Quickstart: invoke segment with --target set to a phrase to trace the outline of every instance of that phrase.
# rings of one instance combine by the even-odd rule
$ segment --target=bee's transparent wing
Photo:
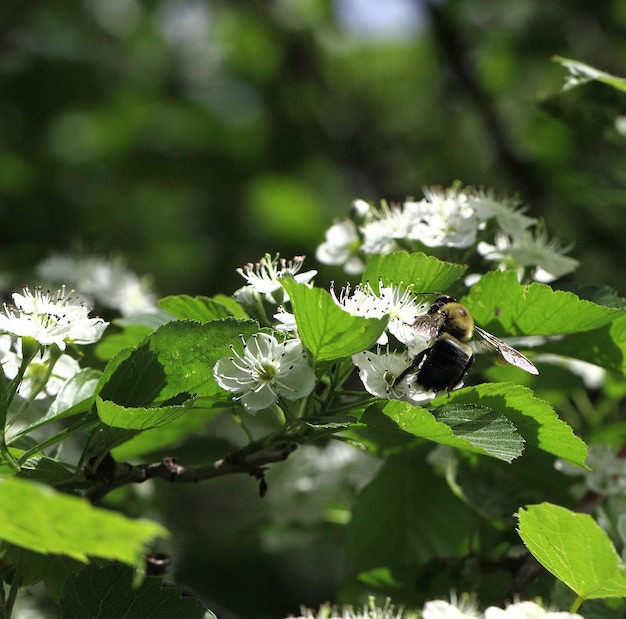
[[[445,321],[445,317],[441,314],[434,314],[430,315],[419,316],[411,326],[411,328],[417,333],[430,339],[434,339],[440,335],[440,330]]]
[[[503,361],[526,371],[537,376],[539,372],[532,362],[518,351],[498,338],[479,327],[475,326],[474,331],[474,338],[473,342],[478,352],[487,351],[497,355]]]

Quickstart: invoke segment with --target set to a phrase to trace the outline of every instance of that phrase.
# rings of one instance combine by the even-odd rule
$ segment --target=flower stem
[[[17,460],[12,456],[6,443],[4,432],[0,433],[0,453],[7,461],[13,470],[19,472],[21,468]]]
[[[23,453],[19,461],[22,465],[30,458],[40,452],[62,441],[75,432],[85,429],[94,424],[94,419],[88,416],[86,417],[80,418],[70,425],[52,436],[37,444]]]
[[[10,619],[17,596],[22,580],[23,553],[21,549],[18,549],[18,555],[15,572],[13,575],[11,585],[9,590],[9,594],[6,600],[6,604],[4,610],[4,615],[5,619]]]
[[[233,416],[234,421],[236,422],[246,435],[250,444],[255,440],[252,434],[245,424],[241,417],[238,413],[234,411]]]
[[[23,379],[25,373],[32,360],[40,349],[39,345],[33,338],[25,337],[22,340],[22,359],[16,375],[9,383],[6,393],[6,398],[7,408],[12,402]]]
[[[20,466],[10,452],[6,442],[6,424],[9,405],[9,392],[7,388],[7,381],[1,366],[0,367],[0,453],[9,464],[16,472],[20,470]]]
[[[286,424],[286,420],[285,413],[282,408],[277,405],[278,404],[273,404],[268,410],[272,412],[274,417],[278,422],[278,423],[281,428]]]
[[[573,614],[577,612],[578,609],[584,600],[581,596],[577,596],[572,605],[569,612]]]
[[[46,386],[52,374],[55,364],[62,354],[61,350],[55,345],[50,346],[50,352],[45,374],[40,380],[38,379],[35,387],[30,393],[28,398],[23,401],[7,425],[9,429],[32,404],[35,400],[37,396]],[[21,378],[24,374],[24,371],[21,372]]]

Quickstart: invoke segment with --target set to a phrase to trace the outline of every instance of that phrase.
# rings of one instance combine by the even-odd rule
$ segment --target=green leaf
[[[483,277],[470,291],[470,295],[463,300],[469,307],[477,323],[498,335],[568,335],[560,340],[551,340],[541,345],[541,352],[549,352],[593,363],[611,370],[626,371],[626,311],[615,306],[617,299],[610,298],[611,306],[599,305],[579,298],[570,292],[556,291],[543,284],[535,283],[525,286],[519,285],[513,272],[491,272]]]
[[[221,294],[217,294],[212,297],[213,301],[219,304],[227,309],[232,317],[244,320],[250,319],[250,317],[234,297]]]
[[[606,369],[626,373],[626,315],[622,315],[611,323],[600,328],[591,333],[581,333],[571,335],[559,341],[551,341],[543,345],[541,350],[595,364]]]
[[[554,467],[554,457],[529,445],[523,456],[504,468],[496,459],[482,458],[469,458],[460,453],[439,453],[437,460],[437,471],[444,471],[453,492],[458,496],[486,521],[497,527],[499,522],[508,531],[513,527],[515,515],[520,506],[542,500],[542,497],[549,496],[556,501],[571,501],[570,486],[564,483],[563,473]]]
[[[231,301],[230,308],[225,306],[223,302],[219,302],[214,299],[203,296],[176,295],[166,297],[158,301],[159,307],[163,309],[176,318],[183,320],[196,320],[200,322],[211,322],[209,321],[230,317],[234,315],[232,309],[238,308],[237,317],[244,318],[248,318],[241,308],[233,299],[223,298]]]
[[[98,415],[101,421],[107,425],[118,428],[134,430],[145,430],[158,427],[169,423],[180,417],[189,410],[195,401],[195,398],[190,398],[180,405],[170,405],[158,407],[124,407],[113,402],[104,400],[97,396],[96,401]]]
[[[174,586],[165,586],[162,579],[155,577],[145,577],[137,588],[134,583],[134,572],[128,567],[117,565],[108,565],[104,567],[89,565],[75,574],[70,574],[65,581],[60,605],[63,613],[63,619],[140,619],[217,619],[213,613],[205,608],[194,598]]]
[[[582,300],[572,293],[554,290],[547,285],[538,283],[520,285],[513,271],[493,271],[486,274],[471,289],[469,295],[463,298],[462,302],[468,306],[477,324],[497,335],[543,335],[548,336],[594,330],[609,323],[624,314],[623,310],[597,305],[589,301]]]
[[[432,414],[438,421],[450,426],[455,437],[462,438],[486,454],[509,463],[521,455],[524,449],[524,441],[508,418],[496,411],[487,407],[471,404],[453,404],[444,405],[432,410]]]
[[[363,415],[360,421],[370,428],[375,428],[374,440],[377,440],[376,434],[382,430],[388,434],[392,431],[420,438],[490,456],[509,462],[522,454],[524,441],[518,434],[513,424],[505,417],[496,412],[485,407],[468,405],[460,406],[455,405],[443,406],[430,412],[426,409],[398,401],[389,401],[380,409],[376,406],[370,407]],[[400,437],[395,437],[408,447],[413,444]],[[389,441],[389,437],[382,436],[383,441]],[[361,438],[362,434],[357,431],[357,435]]]
[[[52,564],[53,557],[30,551],[20,547],[8,544],[0,544],[3,565],[14,566],[20,565],[20,587],[29,587],[41,581]],[[79,563],[82,568],[83,563]]]
[[[446,262],[419,252],[413,253],[399,251],[386,255],[376,254],[371,257],[362,276],[362,281],[376,282],[380,278],[385,285],[404,283],[406,285],[412,285],[415,292],[444,292],[465,273],[466,267],[462,265]]]
[[[560,282],[558,289],[571,292],[575,294],[581,299],[587,300],[602,306],[616,308],[626,308],[626,299],[620,296],[617,291],[607,286],[584,285],[578,282]]]
[[[128,316],[124,316],[114,319],[113,323],[117,326],[125,328],[129,327],[140,326],[148,327],[152,332],[167,323],[171,321],[171,317],[165,312],[148,312],[150,313],[134,314]]]
[[[92,506],[87,500],[57,492],[47,486],[17,478],[0,481],[0,538],[15,545],[44,554],[60,554],[85,562],[91,557],[115,560],[132,565],[136,565],[146,544],[156,536],[166,537],[170,534],[160,524],[146,520],[132,520],[120,514]]]
[[[74,574],[84,567],[83,563],[67,557],[61,556],[53,556],[49,558],[50,567],[44,577],[44,583],[47,592],[58,605],[62,595],[62,590],[65,580],[69,574]]]
[[[517,430],[527,443],[584,468],[587,451],[585,443],[574,434],[570,426],[560,419],[548,403],[534,396],[531,390],[525,387],[509,383],[486,383],[479,385],[465,388],[437,398],[433,403],[453,405],[474,405],[484,407],[500,413],[510,419]]]
[[[529,505],[518,512],[519,526],[518,531],[524,543],[537,560],[550,572],[566,584],[582,599],[593,599],[611,597],[626,597],[626,574],[619,556],[605,531],[587,514],[575,513],[565,508],[547,503],[536,505]]]
[[[91,368],[84,368],[63,384],[49,408],[45,416],[27,428],[28,432],[46,424],[75,415],[89,411],[93,403],[96,390],[102,375],[102,371]]]
[[[387,319],[373,319],[350,315],[338,306],[327,291],[298,283],[292,278],[281,280],[290,298],[300,337],[304,345],[311,353],[316,361],[326,361],[347,357],[370,347],[383,332],[387,323]]]
[[[555,55],[551,59],[560,64],[567,69],[570,73],[562,90],[566,90],[591,81],[597,81],[610,86],[622,92],[626,92],[626,79],[617,77],[608,73],[602,71],[584,63]]]
[[[356,417],[350,416],[333,416],[331,417],[308,417],[302,422],[307,426],[313,429],[328,429],[337,430],[350,428],[356,421]]]
[[[83,479],[82,473],[77,473],[74,467],[53,458],[46,456],[37,456],[30,458],[23,464],[19,473],[20,478],[27,479],[44,483],[50,486],[55,486],[70,482],[74,484],[80,483]]]
[[[29,433],[36,429],[53,422],[75,415],[88,412],[94,402],[96,389],[102,375],[101,371],[91,368],[85,368],[66,381],[60,389],[45,416],[23,429],[19,435]]]
[[[101,381],[100,397],[126,407],[153,407],[188,394],[195,394],[209,397],[226,395],[215,381],[212,373],[213,367],[219,358],[231,354],[230,345],[238,342],[241,334],[245,339],[258,330],[257,323],[230,318],[202,324],[194,321],[175,321],[167,323],[151,334],[135,350],[124,350],[106,366]]]
[[[349,574],[357,574],[377,568],[405,566],[415,567],[435,557],[458,556],[466,551],[465,543],[472,518],[468,508],[454,496],[443,479],[435,475],[431,466],[427,465],[422,453],[417,458],[397,457],[388,458],[375,477],[362,491],[353,510],[353,514],[346,533],[346,568]]]
[[[123,350],[129,347],[134,347],[146,338],[154,329],[144,325],[131,325],[122,328],[121,333],[106,334],[104,338],[95,346],[96,354],[99,359],[106,361],[112,359]]]
[[[89,410],[94,398],[96,388],[102,375],[101,371],[91,368],[85,368],[73,376],[67,381],[63,385],[59,391],[44,418],[46,420],[54,420],[66,417]]]

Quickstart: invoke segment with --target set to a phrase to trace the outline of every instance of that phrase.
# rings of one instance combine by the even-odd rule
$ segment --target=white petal
[[[464,619],[471,616],[464,613],[456,606],[445,601],[442,600],[428,601],[424,606],[422,614],[423,619]]]
[[[248,390],[254,385],[255,381],[247,368],[243,368],[238,365],[232,357],[224,357],[217,361],[213,369],[213,373],[217,383],[222,388],[235,393],[239,393]]]
[[[254,412],[267,408],[276,402],[277,396],[268,383],[259,386],[259,388],[255,391],[248,391],[241,396],[239,400],[247,411]]]

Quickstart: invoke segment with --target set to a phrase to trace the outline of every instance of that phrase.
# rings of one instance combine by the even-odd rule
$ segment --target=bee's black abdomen
[[[417,382],[427,390],[435,391],[450,390],[457,386],[471,366],[473,359],[470,348],[450,337],[444,336],[435,341],[431,348],[427,350],[416,378]]]

